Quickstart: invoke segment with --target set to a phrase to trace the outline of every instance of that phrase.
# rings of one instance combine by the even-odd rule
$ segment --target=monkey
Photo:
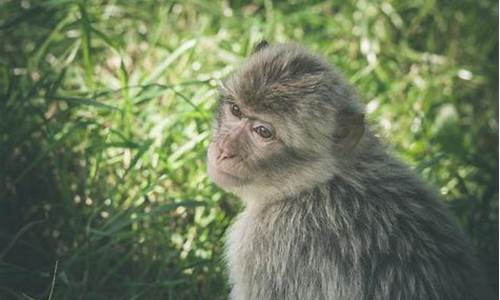
[[[357,92],[336,68],[321,57],[294,43],[270,45],[263,41],[241,66],[234,70],[220,85],[220,98],[213,125],[213,138],[207,150],[208,176],[216,185],[240,198],[245,207],[228,229],[225,252],[231,289],[230,298],[236,300],[298,299],[371,300],[399,299],[454,300],[489,299],[486,284],[470,245],[452,217],[440,202],[436,192],[425,183],[406,165],[394,157],[365,121],[364,110]]]

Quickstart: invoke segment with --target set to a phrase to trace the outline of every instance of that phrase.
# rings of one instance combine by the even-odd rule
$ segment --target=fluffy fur
[[[280,136],[280,147],[261,163],[254,163],[255,178],[247,184],[227,189],[239,195],[245,203],[245,209],[231,226],[227,236],[227,258],[232,289],[231,299],[324,299],[351,300],[421,299],[478,300],[487,299],[484,285],[468,243],[452,219],[439,202],[437,196],[407,167],[389,155],[384,148],[363,122],[362,109],[353,90],[338,73],[322,59],[295,45],[280,45],[272,47],[264,45],[239,69],[226,80],[221,88],[223,98],[229,97],[246,110],[271,118]],[[224,114],[220,113],[216,122],[214,139],[226,131]]]

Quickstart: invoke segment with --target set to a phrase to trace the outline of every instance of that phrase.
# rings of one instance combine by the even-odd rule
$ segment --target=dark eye
[[[273,135],[271,131],[265,127],[263,126],[258,126],[254,128],[254,131],[260,136],[267,139],[272,137]]]
[[[239,107],[235,104],[231,104],[231,112],[234,116],[239,117],[241,117],[241,111]]]

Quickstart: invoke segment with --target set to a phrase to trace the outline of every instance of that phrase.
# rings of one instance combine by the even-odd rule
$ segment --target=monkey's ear
[[[364,113],[343,113],[338,123],[338,127],[335,132],[335,139],[343,150],[350,150],[354,148],[358,143],[363,135],[365,130]]]
[[[258,52],[265,48],[266,48],[270,45],[269,44],[266,40],[263,40],[259,42],[255,47],[252,53],[253,54]]]

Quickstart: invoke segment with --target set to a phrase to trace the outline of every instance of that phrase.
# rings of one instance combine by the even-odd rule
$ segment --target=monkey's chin
[[[209,162],[208,165],[208,174],[211,180],[217,185],[222,188],[227,190],[231,190],[235,188],[241,187],[246,184],[247,180],[223,171],[221,169]]]

